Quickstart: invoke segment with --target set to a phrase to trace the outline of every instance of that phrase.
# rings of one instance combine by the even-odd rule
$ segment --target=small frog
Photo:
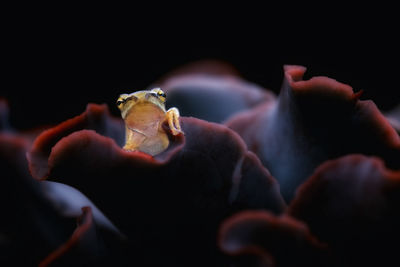
[[[141,151],[154,156],[164,151],[168,147],[169,143],[168,135],[162,127],[163,122],[167,121],[172,134],[177,135],[182,132],[179,121],[179,112],[177,108],[170,108],[167,112],[165,107],[166,95],[160,88],[155,88],[151,90],[138,91],[130,94],[121,94],[116,103],[121,112],[121,115],[125,122],[126,130],[126,143],[123,149],[130,151]]]

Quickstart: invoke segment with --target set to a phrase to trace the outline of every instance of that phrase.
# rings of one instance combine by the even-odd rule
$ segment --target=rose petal
[[[0,137],[0,162],[1,180],[2,184],[0,188],[0,205],[3,215],[0,224],[0,234],[3,240],[0,244],[0,248],[2,252],[0,259],[0,265],[8,266],[12,263],[14,266],[20,264],[23,266],[34,264],[50,250],[62,242],[66,237],[65,233],[69,231],[73,228],[73,223],[69,220],[60,216],[51,204],[47,201],[43,195],[42,189],[36,180],[29,176],[25,154],[28,144],[26,140],[20,137],[16,137],[2,134]],[[22,253],[25,257],[20,257]]]
[[[27,155],[29,159],[29,167],[32,174],[35,178],[41,178],[46,177],[48,170],[48,164],[47,159],[50,154],[52,148],[61,138],[65,137],[74,132],[84,129],[89,129],[94,130],[100,134],[111,137],[120,145],[122,145],[124,141],[124,128],[122,120],[111,117],[107,108],[106,105],[95,105],[89,104],[85,112],[78,116],[62,123],[55,127],[45,131],[36,139],[31,150]]]
[[[321,266],[321,263],[327,260],[326,246],[318,242],[314,236],[309,231],[306,225],[286,215],[277,217],[268,212],[262,211],[246,211],[237,214],[228,219],[222,224],[219,235],[219,246],[227,254],[237,256],[253,255],[253,258],[257,256],[261,260],[269,259],[275,264],[272,266]]]
[[[109,232],[113,234],[116,239],[123,240],[124,236],[106,216],[84,195],[73,187],[63,184],[55,182],[47,181],[41,181],[40,183],[44,191],[45,196],[47,200],[51,202],[54,207],[56,207],[59,214],[67,218],[76,218],[80,216],[82,212],[82,207],[87,207],[91,209],[91,213],[94,218],[97,227],[104,232]]]
[[[110,243],[109,237],[99,228],[93,215],[91,207],[83,207],[81,210],[81,215],[77,219],[77,226],[76,228],[68,240],[46,256],[39,264],[40,267],[55,266],[124,266],[123,262],[118,262],[118,254],[113,251],[115,249],[122,249],[121,244],[112,242]]]
[[[95,224],[94,225],[92,214],[90,207],[82,207],[83,212],[80,218],[78,218],[78,225],[69,240],[56,249],[40,262],[39,267],[58,266],[79,266],[90,263],[92,264],[101,254],[105,248],[101,248],[101,244],[100,240],[97,236]],[[90,243],[88,245],[84,243]]]
[[[236,168],[240,167],[240,174],[237,180],[234,172],[232,188],[230,193],[230,197],[233,198],[236,206],[242,206],[243,209],[248,209],[249,207],[263,209],[268,209],[276,214],[280,213],[282,207],[284,206],[282,197],[279,193],[279,186],[275,179],[271,175],[268,170],[264,168],[256,155],[248,151],[243,159],[241,166],[237,165]]]
[[[286,66],[284,83],[277,103],[270,102],[254,109],[237,115],[227,122],[226,125],[238,132],[245,141],[249,148],[257,154],[263,163],[279,181],[284,198],[289,201],[293,196],[296,189],[312,172],[323,161],[356,152],[382,157],[391,168],[400,168],[400,138],[372,101],[359,101],[359,93],[354,93],[351,87],[326,77],[316,77],[306,81],[301,80],[306,68],[298,66]]]
[[[180,76],[190,75],[197,74],[195,75],[219,76],[239,76],[239,72],[233,66],[228,63],[222,61],[216,60],[202,60],[198,61],[192,62],[177,68],[168,73],[159,79],[155,84],[162,84],[166,81],[175,77]]]
[[[390,266],[384,263],[390,263],[395,259],[398,265],[397,248],[392,246],[400,237],[399,225],[400,221],[400,171],[395,172],[385,168],[382,160],[361,155],[349,155],[323,164],[317,169],[310,179],[300,187],[298,193],[290,206],[289,214],[306,222],[313,233],[332,247],[338,260],[346,266],[360,265],[365,266]]]
[[[110,243],[122,239],[121,235],[108,219],[85,197],[75,189],[60,184],[48,182],[40,182],[32,178],[29,173],[25,152],[29,146],[29,140],[11,135],[0,134],[0,166],[2,186],[0,188],[0,206],[3,216],[0,222],[0,248],[2,252],[0,258],[0,266],[36,266],[40,259],[44,258],[47,254],[65,241],[74,228],[74,219],[80,214],[75,211],[85,205],[92,206],[94,211],[95,219],[99,224],[99,228]]]
[[[165,91],[168,97],[167,103],[168,107],[177,107],[183,116],[191,116],[213,122],[222,122],[235,113],[245,110],[265,102],[275,101],[275,95],[271,92],[261,87],[233,76],[226,75],[222,76],[210,75],[202,73],[190,73],[188,74],[173,76],[158,85]]]
[[[133,240],[131,245],[138,262],[149,260],[158,263],[161,258],[166,262],[190,262],[202,252],[204,261],[199,260],[199,265],[215,258],[217,262],[220,257],[216,252],[215,237],[218,225],[224,218],[233,212],[245,208],[264,208],[280,214],[285,207],[276,182],[264,168],[254,154],[248,153],[245,145],[236,133],[224,126],[192,118],[181,117],[181,125],[185,134],[172,141],[171,148],[155,157],[139,152],[127,152],[120,148],[114,141],[91,130],[80,130],[58,140],[52,149],[48,159],[49,171],[49,179],[72,185],[92,199],[118,227]],[[152,257],[155,251],[161,256],[156,258]],[[52,140],[58,139],[53,136],[47,136]],[[175,240],[174,244],[169,243],[171,238]],[[71,129],[64,129],[68,134]]]
[[[182,118],[181,122],[185,135],[176,148],[165,152],[154,158],[140,152],[125,152],[110,139],[99,135],[91,131],[85,130],[76,132],[60,140],[53,148],[49,157],[50,173],[51,179],[74,185],[86,192],[100,202],[114,202],[113,198],[119,193],[109,191],[102,193],[96,191],[109,184],[109,177],[113,177],[117,185],[127,184],[116,188],[107,188],[111,190],[122,190],[127,187],[130,191],[134,185],[130,185],[147,176],[158,180],[175,178],[172,180],[177,183],[176,179],[186,179],[180,182],[186,184],[200,182],[211,188],[220,186],[225,183],[231,184],[234,169],[240,175],[235,184],[241,184],[240,188],[232,202],[242,198],[253,199],[254,205],[264,203],[263,208],[268,203],[274,211],[279,212],[283,206],[277,190],[277,185],[274,180],[262,166],[257,158],[252,154],[247,154],[244,144],[234,133],[225,127],[191,118]],[[249,194],[249,191],[260,190],[260,194]],[[266,201],[262,199],[272,196],[271,201]],[[231,190],[226,190],[225,193],[227,197]],[[259,189],[255,188],[261,184],[265,184]],[[264,194],[266,189],[270,190],[268,194]],[[152,182],[152,188],[157,183]],[[201,177],[205,180],[197,181]],[[216,166],[225,166],[220,169]],[[196,179],[187,179],[191,176]],[[211,171],[210,176],[205,175]],[[271,205],[273,199],[276,203]],[[96,187],[91,186],[96,182]]]
[[[400,105],[399,105],[392,110],[386,113],[385,115],[387,119],[394,129],[396,129],[397,132],[400,136]]]

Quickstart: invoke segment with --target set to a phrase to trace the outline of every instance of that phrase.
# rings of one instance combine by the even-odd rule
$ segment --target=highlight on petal
[[[178,136],[169,149],[154,157],[138,152],[126,152],[111,139],[92,130],[79,130],[68,135],[60,133],[61,138],[56,141],[56,137],[51,135],[38,138],[50,138],[54,144],[48,157],[48,179],[73,186],[90,198],[130,240],[130,249],[135,252],[135,261],[151,264],[160,264],[160,259],[166,262],[192,263],[193,258],[200,258],[198,265],[205,264],[214,258],[217,265],[222,259],[215,245],[215,236],[219,223],[233,212],[247,208],[266,209],[278,214],[285,210],[285,204],[280,194],[278,184],[253,153],[248,152],[245,144],[237,134],[225,126],[193,118],[181,117],[181,125],[185,135]],[[68,133],[73,130],[65,128],[63,132]],[[156,251],[160,257],[152,257]]]
[[[116,240],[124,240],[125,237],[107,217],[84,195],[76,189],[70,186],[63,184],[55,182],[47,181],[41,181],[40,183],[43,190],[43,194],[48,201],[56,208],[58,213],[62,216],[69,218],[76,218],[81,216],[83,206],[91,209],[91,213],[95,221],[97,228],[103,232],[109,232],[109,235],[113,235]]]
[[[321,165],[310,178],[300,188],[289,208],[289,214],[307,223],[314,234],[321,240],[328,243],[332,248],[336,258],[343,266],[353,266],[357,265],[368,266],[391,266],[395,261],[398,265],[397,247],[392,245],[400,239],[400,231],[398,226],[400,222],[400,171],[393,171],[386,168],[382,160],[377,158],[360,155],[351,155],[329,161]]]
[[[400,168],[400,138],[372,101],[359,101],[360,93],[354,93],[351,87],[326,77],[315,77],[309,80],[303,81],[302,77],[306,69],[300,66],[285,66],[285,76],[280,94],[277,103],[269,102],[253,109],[237,114],[227,121],[226,125],[240,134],[245,141],[250,150],[254,151],[280,184],[282,194],[287,201],[291,200],[298,186],[310,175],[317,166],[326,160],[353,153],[360,153],[379,156],[392,168]]]
[[[277,216],[265,211],[245,211],[237,214],[224,221],[220,229],[218,242],[221,250],[233,257],[234,266],[236,266],[238,258],[243,266],[247,266],[242,261],[249,260],[257,262],[263,266],[320,266],[329,259],[326,246],[319,242],[309,231],[305,224],[297,220],[286,215]],[[270,262],[266,262],[268,258]]]
[[[47,256],[47,257],[40,262],[39,267],[58,266],[78,266],[94,262],[96,257],[99,257],[102,251],[104,253],[100,247],[100,240],[97,236],[90,207],[82,207],[83,212],[80,218],[78,218],[78,225],[69,240]],[[90,246],[85,245],[89,242]]]
[[[219,64],[211,63],[204,63],[207,68],[197,65],[197,67],[189,66],[164,79],[160,82],[155,84],[161,88],[167,93],[167,103],[168,107],[177,107],[182,116],[191,116],[213,122],[222,122],[235,113],[254,107],[264,102],[275,101],[275,95],[271,92],[255,84],[243,80],[227,69]]]
[[[400,104],[392,110],[388,111],[390,112],[385,113],[386,118],[392,126],[395,130],[396,129],[397,132],[400,136]]]

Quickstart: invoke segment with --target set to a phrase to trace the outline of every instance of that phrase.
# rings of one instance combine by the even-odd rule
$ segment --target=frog
[[[170,131],[173,136],[184,134],[181,128],[179,118],[180,116],[178,108],[173,107],[166,110],[166,93],[160,88],[152,88],[154,89],[138,91],[128,94],[121,94],[115,103],[121,112],[121,116],[125,123],[125,144],[122,148],[127,151],[140,151],[148,154],[152,156],[158,155],[167,149],[170,143],[168,135],[163,125],[166,122]]]

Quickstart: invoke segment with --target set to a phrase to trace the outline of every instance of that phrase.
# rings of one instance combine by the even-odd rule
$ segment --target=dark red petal
[[[32,178],[29,172],[25,153],[30,143],[24,138],[11,135],[0,134],[0,169],[1,173],[0,200],[0,208],[2,212],[2,218],[0,222],[0,235],[2,239],[0,243],[0,248],[3,252],[0,256],[0,265],[9,266],[10,261],[15,265],[27,266],[36,265],[38,261],[66,240],[74,227],[74,219],[79,215],[75,211],[85,205],[93,206],[94,218],[98,224],[103,237],[107,235],[107,242],[119,243],[122,236],[112,223],[85,197],[79,191],[62,184],[47,182],[40,182]],[[94,244],[87,244],[90,248]]]
[[[393,128],[395,128],[399,135],[400,135],[400,105],[397,106],[397,107],[390,111],[385,114],[387,119],[388,119],[389,123],[391,124]]]
[[[91,130],[81,130],[68,135],[57,142],[52,149],[48,161],[50,168],[49,179],[72,185],[81,191],[96,203],[124,234],[133,240],[131,249],[137,251],[138,261],[144,260],[150,257],[156,264],[161,259],[184,262],[202,254],[205,261],[208,257],[216,257],[215,233],[220,222],[227,216],[238,210],[246,208],[265,208],[280,214],[286,206],[279,193],[277,183],[264,168],[254,154],[248,153],[244,143],[237,134],[224,126],[192,118],[181,117],[181,125],[185,135],[177,136],[168,150],[155,157],[139,152],[127,152],[120,148],[114,141]],[[156,252],[161,254],[158,259],[150,256]],[[173,236],[174,244],[169,241]]]
[[[72,234],[68,241],[67,241],[51,253],[44,259],[40,262],[39,267],[56,266],[80,266],[86,264],[93,263],[99,255],[101,250],[100,248],[101,244],[100,240],[97,236],[96,229],[92,215],[91,207],[82,207],[82,216],[78,218],[78,226]]]
[[[279,186],[275,179],[271,175],[268,170],[264,168],[256,155],[251,152],[247,152],[240,165],[235,166],[237,167],[239,172],[239,177],[233,177],[233,182],[230,194],[231,200],[235,202],[235,205],[239,206],[243,205],[243,208],[246,209],[250,207],[255,208],[266,209],[277,214],[281,213],[281,211],[285,209],[286,205],[279,191]]]
[[[9,111],[7,100],[0,98],[0,132],[8,131],[10,127],[9,124],[9,117],[8,119]]]
[[[62,123],[57,126],[43,132],[35,141],[31,150],[27,155],[29,160],[29,167],[33,176],[38,179],[42,179],[46,177],[49,171],[47,159],[49,156],[54,145],[61,139],[76,131],[87,129],[93,130],[101,134],[112,138],[120,145],[122,145],[124,141],[124,126],[122,120],[111,117],[109,114],[108,108],[104,105],[99,105],[89,104],[85,112],[78,116]]]
[[[222,224],[219,235],[219,247],[226,253],[232,255],[246,255],[251,254],[271,257],[277,266],[321,266],[322,260],[327,260],[325,252],[326,246],[318,242],[314,236],[309,231],[306,225],[288,216],[283,216],[277,217],[265,211],[246,211],[237,214],[228,219]]]
[[[350,266],[364,264],[370,265],[377,264],[385,266],[384,262],[388,263],[392,260],[397,260],[397,249],[391,245],[400,239],[399,225],[400,221],[400,171],[392,171],[386,168],[381,159],[359,155],[350,155],[335,160],[329,161],[321,165],[309,179],[299,189],[298,193],[289,208],[289,214],[306,222],[309,226],[312,232],[322,240],[330,244],[339,258],[345,261]]]
[[[170,107],[177,107],[182,116],[191,116],[213,122],[221,122],[236,113],[253,107],[265,102],[275,101],[275,95],[266,89],[231,75],[217,75],[195,72],[197,73],[188,73],[172,76],[158,85],[167,93],[167,105]]]
[[[285,66],[285,78],[277,103],[270,102],[256,108],[234,116],[226,125],[238,132],[243,138],[250,149],[258,155],[263,163],[279,181],[282,193],[286,200],[290,201],[296,189],[313,171],[318,165],[326,160],[352,153],[361,153],[382,157],[391,168],[400,168],[400,138],[372,101],[359,101],[360,93],[354,93],[351,87],[326,77],[317,77],[304,81],[302,79],[306,68],[299,66]]]
[[[0,169],[1,173],[0,198],[0,207],[2,214],[0,222],[0,236],[4,239],[0,243],[0,248],[2,252],[0,259],[0,265],[9,266],[10,261],[15,265],[29,265],[38,260],[63,239],[64,233],[74,226],[69,219],[59,214],[54,206],[47,199],[39,182],[32,178],[29,173],[25,156],[25,152],[29,144],[24,138],[8,135],[0,134]]]
[[[185,133],[185,138],[177,142],[175,147],[153,158],[141,152],[128,152],[123,150],[112,140],[89,130],[78,131],[59,141],[53,148],[48,160],[51,172],[50,177],[55,180],[72,185],[84,192],[97,203],[103,203],[111,207],[119,195],[126,190],[135,190],[142,179],[153,180],[149,185],[154,189],[160,185],[160,181],[164,180],[173,182],[167,187],[175,191],[174,185],[185,189],[185,185],[191,186],[185,190],[200,190],[191,197],[199,194],[203,186],[209,190],[214,187],[218,188],[224,184],[228,185],[232,184],[232,177],[237,164],[244,164],[238,166],[239,178],[243,180],[240,184],[240,189],[236,194],[239,202],[244,202],[248,205],[251,198],[254,205],[270,205],[276,212],[281,211],[284,205],[280,195],[275,181],[252,154],[246,155],[246,147],[239,137],[232,131],[225,127],[192,118],[181,118],[182,127]],[[221,196],[228,200],[230,191],[229,186]],[[112,206],[113,214],[121,203]],[[196,189],[192,186],[200,182],[201,187]],[[98,192],[103,188],[108,188],[107,192]],[[256,194],[249,194],[254,190],[261,190]],[[115,186],[109,187],[111,181]],[[231,201],[235,202],[235,196]],[[269,197],[271,201],[265,200]],[[212,176],[208,177],[207,173]]]

